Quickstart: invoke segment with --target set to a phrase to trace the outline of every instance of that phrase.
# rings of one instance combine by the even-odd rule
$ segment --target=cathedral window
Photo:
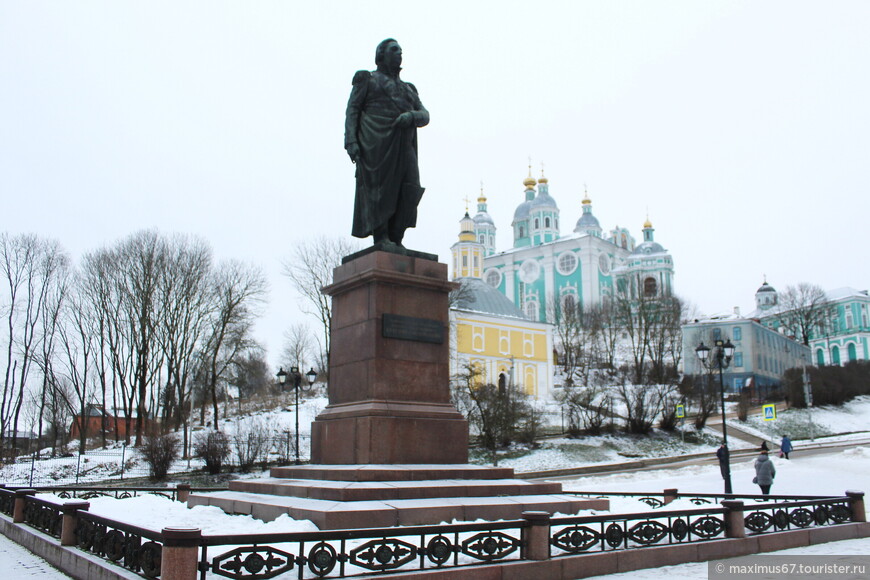
[[[537,321],[539,318],[539,313],[538,302],[529,300],[525,306],[525,314],[528,319]]]
[[[562,296],[561,303],[562,309],[564,316],[573,318],[575,314],[577,307],[577,298],[576,294],[572,293],[567,293]]]
[[[644,280],[644,295],[649,297],[650,296],[656,296],[657,292],[657,283],[654,277],[649,277]]]
[[[539,229],[539,219],[537,218],[535,218],[534,223],[534,228],[535,230]]]
[[[485,245],[485,235],[481,234],[479,237],[479,243],[483,245],[484,243]]]
[[[519,230],[518,228],[519,233],[518,237],[521,238],[525,237],[524,236],[524,230],[523,226],[519,226]]]
[[[545,228],[548,228],[548,230],[551,226],[550,225],[550,219],[551,218],[547,217],[545,219]]]
[[[577,268],[578,260],[575,254],[570,251],[568,251],[561,254],[558,258],[557,265],[557,269],[559,273],[566,276],[572,274]]]
[[[491,269],[485,273],[485,279],[486,283],[495,288],[497,288],[501,285],[502,277],[500,272],[496,269]]]

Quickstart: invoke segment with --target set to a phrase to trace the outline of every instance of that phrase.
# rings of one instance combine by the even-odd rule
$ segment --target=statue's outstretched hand
[[[360,154],[360,150],[358,144],[354,143],[350,143],[346,149],[348,154],[352,162],[355,163],[358,161]]]
[[[392,125],[402,128],[406,128],[410,127],[414,125],[414,116],[412,112],[404,112],[397,117]]]

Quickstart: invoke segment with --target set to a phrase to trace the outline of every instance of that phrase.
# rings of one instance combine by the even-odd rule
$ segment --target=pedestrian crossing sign
[[[683,404],[680,404],[676,405],[676,418],[681,418],[679,419],[685,418],[685,407]]]
[[[776,420],[776,409],[774,404],[768,404],[762,406],[763,414],[763,419],[766,421]]]

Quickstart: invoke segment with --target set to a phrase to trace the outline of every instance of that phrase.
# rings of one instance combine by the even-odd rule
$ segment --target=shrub
[[[240,471],[247,472],[258,462],[265,459],[270,447],[269,430],[259,421],[249,420],[238,424],[236,433],[231,439],[238,458]]]
[[[138,450],[143,459],[149,467],[151,479],[159,481],[165,478],[171,465],[180,455],[180,446],[177,438],[173,433],[160,436],[150,436],[145,438],[143,446]]]
[[[229,456],[231,452],[229,441],[226,435],[219,431],[210,431],[207,433],[201,433],[197,435],[194,445],[194,455],[204,460],[208,473],[213,474],[219,474],[223,463]]]

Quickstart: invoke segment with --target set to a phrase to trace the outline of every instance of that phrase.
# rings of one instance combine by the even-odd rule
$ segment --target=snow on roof
[[[833,301],[851,297],[868,297],[868,290],[860,290],[850,287],[842,287],[824,292],[828,300]]]

